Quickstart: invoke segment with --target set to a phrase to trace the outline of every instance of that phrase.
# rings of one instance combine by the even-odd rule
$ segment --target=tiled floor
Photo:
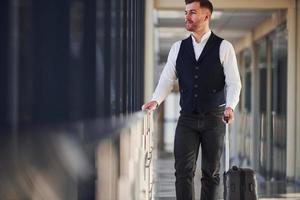
[[[154,161],[154,187],[153,200],[176,200],[175,193],[175,187],[174,164],[174,160],[172,154],[164,153],[160,153]],[[289,200],[300,200],[300,185],[291,184],[291,183],[288,184],[284,182],[270,182],[266,183],[260,183],[258,187],[259,200],[278,200],[282,199]],[[200,200],[200,189],[201,185],[200,182],[200,178],[199,167],[196,172],[195,183],[195,190],[196,200]],[[220,199],[222,199],[222,193],[223,195],[222,187],[220,187]]]

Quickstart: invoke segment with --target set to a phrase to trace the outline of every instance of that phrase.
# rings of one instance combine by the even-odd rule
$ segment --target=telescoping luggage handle
[[[228,119],[225,117],[224,119],[226,123],[225,128],[226,129],[225,136],[225,171],[228,171],[229,169],[229,147],[230,149],[229,142],[229,130]]]

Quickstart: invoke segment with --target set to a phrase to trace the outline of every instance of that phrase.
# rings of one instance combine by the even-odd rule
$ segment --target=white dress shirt
[[[237,63],[237,61],[234,49],[231,43],[223,39],[220,46],[220,60],[222,65],[224,69],[225,80],[226,98],[226,107],[230,107],[234,110],[238,103],[241,87],[241,83]],[[162,72],[157,86],[152,97],[152,101],[157,101],[159,105],[163,102],[166,97],[171,91],[177,78],[176,73],[176,62],[179,50],[181,45],[181,41],[177,41],[177,42],[173,44],[169,53],[167,61],[164,68]],[[200,56],[206,43],[211,34],[211,31],[209,31],[203,35],[200,42],[198,44],[192,35],[192,38],[195,55],[196,61]]]

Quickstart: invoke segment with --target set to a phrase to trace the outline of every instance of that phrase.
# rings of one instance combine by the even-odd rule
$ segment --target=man
[[[211,19],[213,7],[210,1],[206,0],[185,0],[186,5],[185,14],[185,25],[187,30],[192,33],[189,37],[181,41],[174,43],[170,51],[166,65],[163,70],[157,87],[150,102],[143,105],[143,109],[153,110],[158,107],[170,92],[176,79],[179,81],[180,99],[181,110],[176,129],[175,136],[174,146],[176,186],[176,192],[177,200],[194,200],[194,185],[193,181],[200,143],[202,152],[201,168],[202,172],[201,185],[201,200],[213,200],[217,199],[217,190],[220,180],[219,174],[220,166],[220,160],[223,148],[223,141],[225,133],[225,118],[228,123],[233,122],[234,116],[233,111],[239,100],[241,85],[235,53],[231,44],[227,41],[215,35],[209,28],[209,22]]]

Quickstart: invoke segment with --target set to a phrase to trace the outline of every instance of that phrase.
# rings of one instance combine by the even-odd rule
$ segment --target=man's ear
[[[205,19],[210,20],[212,15],[210,13],[206,15]]]
[[[207,14],[204,19],[204,21],[205,21],[209,20],[209,16]]]
[[[206,10],[205,20],[209,20],[210,16],[210,12],[209,14],[208,10]]]

